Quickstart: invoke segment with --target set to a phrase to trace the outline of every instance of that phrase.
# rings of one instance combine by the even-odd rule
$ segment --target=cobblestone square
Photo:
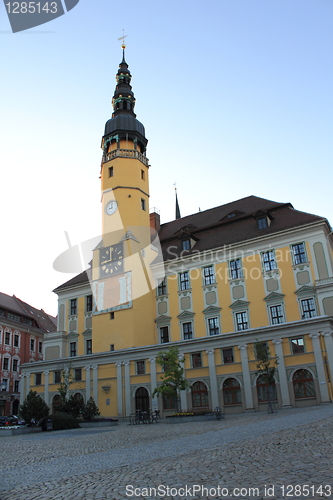
[[[133,426],[123,423],[109,429],[79,429],[1,438],[1,467],[0,500],[95,500],[139,498],[201,499],[226,498],[282,499],[297,498],[306,499],[333,498],[333,453],[333,404],[301,409],[282,410],[275,414],[255,413],[226,416],[225,420],[170,425],[163,422],[157,424]]]

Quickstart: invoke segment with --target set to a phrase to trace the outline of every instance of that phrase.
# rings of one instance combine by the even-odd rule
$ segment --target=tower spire
[[[176,219],[180,219],[181,217],[179,205],[178,200],[177,192],[176,183],[174,183],[175,189],[176,204],[175,213],[175,217]]]

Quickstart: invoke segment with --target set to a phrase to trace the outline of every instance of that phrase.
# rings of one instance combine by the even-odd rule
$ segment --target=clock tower
[[[95,302],[95,309],[93,317],[93,352],[109,350],[110,345],[116,348],[126,348],[155,342],[153,338],[154,327],[153,320],[154,314],[153,291],[155,283],[150,270],[150,263],[155,260],[158,254],[156,247],[151,245],[151,233],[149,211],[149,184],[148,179],[149,163],[146,153],[147,142],[144,126],[138,121],[134,112],[135,100],[131,85],[131,74],[125,59],[125,45],[122,45],[123,57],[116,75],[116,86],[112,101],[113,111],[112,116],[106,123],[101,145],[103,152],[100,175],[101,181],[102,240],[94,251],[92,270],[92,285]],[[151,331],[151,340],[147,340],[147,333]],[[148,326],[147,321],[153,324]]]

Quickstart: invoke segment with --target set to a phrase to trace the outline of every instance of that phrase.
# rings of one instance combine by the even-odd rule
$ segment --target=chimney
[[[153,211],[155,212],[150,213],[150,227],[154,229],[157,233],[160,229],[160,215],[157,211]]]

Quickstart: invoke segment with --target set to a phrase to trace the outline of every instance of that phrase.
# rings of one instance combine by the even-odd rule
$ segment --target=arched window
[[[78,401],[78,402],[82,401],[83,403],[84,399],[81,393],[75,393],[74,396],[74,400]]]
[[[257,387],[258,401],[260,402],[264,402],[277,400],[277,396],[276,385],[269,385],[265,379],[265,375],[260,375],[257,380]]]
[[[198,381],[193,384],[191,388],[192,398],[192,406],[195,407],[207,407],[209,406],[208,397],[208,393],[206,385],[202,382]]]
[[[230,405],[241,404],[241,389],[238,381],[234,378],[229,378],[224,381],[223,386],[223,393],[224,405]]]
[[[136,410],[147,411],[151,408],[150,407],[149,394],[147,389],[143,387],[139,387],[136,391],[135,396],[135,406]]]
[[[300,369],[294,372],[293,379],[293,383],[294,389],[295,399],[308,398],[312,398],[316,397],[315,388],[313,378],[311,374],[308,370],[304,369]]]
[[[59,408],[61,405],[61,399],[60,395],[56,395],[53,397],[52,404],[52,413],[54,414],[60,411]]]

